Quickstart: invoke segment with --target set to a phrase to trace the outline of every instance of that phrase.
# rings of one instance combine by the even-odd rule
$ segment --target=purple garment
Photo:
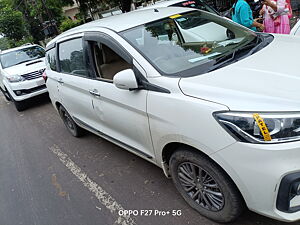
[[[264,6],[263,8],[264,12],[264,24],[265,28],[264,32],[269,33],[288,34],[290,33],[290,26],[289,17],[287,13],[285,13],[285,11],[288,7],[286,1],[287,0],[278,0],[273,2],[278,5],[277,6],[277,12],[275,12],[269,7]],[[274,13],[280,15],[274,19],[272,16]]]

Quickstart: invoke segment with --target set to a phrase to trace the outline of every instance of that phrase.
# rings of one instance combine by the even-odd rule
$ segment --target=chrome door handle
[[[89,93],[94,96],[99,97],[101,96],[98,92],[97,90],[89,90]]]
[[[62,79],[63,78],[60,78],[56,81],[58,81],[58,83],[63,84],[64,83]]]

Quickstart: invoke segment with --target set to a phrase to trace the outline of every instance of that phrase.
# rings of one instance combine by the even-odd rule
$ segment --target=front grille
[[[43,69],[36,71],[21,75],[21,76],[27,80],[30,80],[42,77],[42,75],[45,70],[46,69]]]

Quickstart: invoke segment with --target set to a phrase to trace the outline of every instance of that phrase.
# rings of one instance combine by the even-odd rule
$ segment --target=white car
[[[300,19],[294,26],[291,31],[290,34],[293,35],[300,36]]]
[[[3,93],[7,99],[13,101],[18,111],[23,111],[26,107],[26,100],[33,97],[47,92],[47,91],[44,79],[42,78],[45,68],[45,50],[41,46],[35,45],[26,45],[19,47],[10,49],[0,52],[0,88]]]
[[[75,136],[80,136],[83,128],[90,131],[161,167],[167,177],[171,177],[178,191],[188,204],[204,216],[219,222],[230,222],[237,218],[246,207],[255,212],[283,221],[294,221],[300,218],[300,78],[297,55],[300,49],[299,37],[255,33],[230,21],[206,12],[188,8],[168,7],[133,12],[103,19],[80,26],[64,33],[52,40],[46,47],[46,82],[53,105],[58,111],[68,130]],[[218,32],[218,41],[209,34],[213,26],[213,32]]]

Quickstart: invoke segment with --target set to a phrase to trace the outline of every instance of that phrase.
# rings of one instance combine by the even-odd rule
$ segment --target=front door
[[[126,69],[133,68],[132,60],[124,50],[118,47],[117,42],[111,42],[112,38],[107,38],[101,35],[95,35],[94,39],[91,35],[85,37],[90,54],[91,61],[93,65],[94,69],[96,84],[95,82],[93,88],[98,94],[93,97],[94,112],[99,121],[97,129],[115,141],[127,146],[138,153],[149,159],[154,158],[154,153],[151,138],[147,113],[146,110],[146,104],[148,91],[144,90],[133,91],[123,90],[116,87],[113,83],[113,78],[116,73]]]

